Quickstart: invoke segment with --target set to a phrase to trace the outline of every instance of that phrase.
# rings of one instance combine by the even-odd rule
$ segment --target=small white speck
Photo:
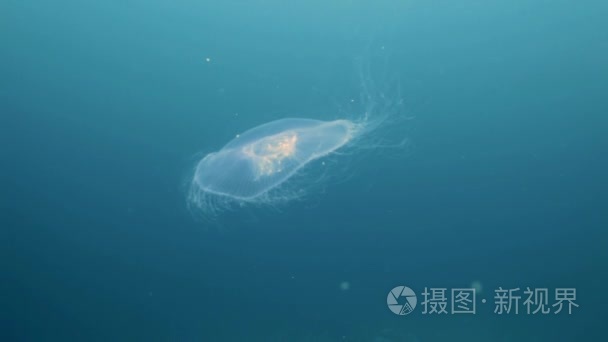
[[[238,134],[237,133],[236,138],[239,138],[240,136],[240,134]]]
[[[211,62],[211,58],[210,57],[206,57],[205,60],[207,63]]]

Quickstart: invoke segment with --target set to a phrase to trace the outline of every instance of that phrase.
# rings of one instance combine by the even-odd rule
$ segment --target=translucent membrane
[[[231,197],[244,200],[252,200],[276,187],[291,177],[299,169],[311,161],[331,153],[351,140],[355,133],[355,124],[347,120],[338,120],[329,122],[316,120],[289,118],[271,122],[251,129],[234,139],[217,152],[208,154],[197,165],[194,177],[194,183],[203,192]]]

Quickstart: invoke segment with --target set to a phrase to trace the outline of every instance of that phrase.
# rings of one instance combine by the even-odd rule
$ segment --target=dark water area
[[[0,6],[0,341],[368,341],[372,342],[483,341],[560,341],[605,339],[604,286],[608,278],[608,139],[608,23],[608,3],[601,1],[290,1],[60,1],[5,0]],[[291,201],[276,203],[232,203],[229,209],[208,217],[187,199],[196,162],[250,128],[285,117],[360,120],[367,112],[370,119],[388,118],[387,122],[341,151],[310,163],[283,189],[307,191]],[[417,297],[413,312],[401,316],[390,311],[391,289],[407,285]],[[454,289],[475,289],[476,313],[453,313]],[[526,289],[546,290],[548,314],[526,313]],[[513,289],[518,301],[509,313],[497,314],[500,290]],[[446,314],[424,312],[442,299],[424,297],[425,289],[445,289]],[[566,304],[557,314],[556,293],[576,295],[570,315]],[[408,299],[398,294],[392,307],[403,308]]]

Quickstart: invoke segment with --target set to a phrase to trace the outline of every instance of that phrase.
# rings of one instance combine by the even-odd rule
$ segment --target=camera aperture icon
[[[387,304],[389,309],[394,313],[398,315],[406,315],[412,312],[415,308],[417,303],[417,299],[416,295],[413,290],[408,287],[404,286],[397,286],[390,291],[387,296]]]

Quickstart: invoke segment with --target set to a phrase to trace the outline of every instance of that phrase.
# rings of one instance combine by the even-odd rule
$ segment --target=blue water
[[[608,97],[608,4],[604,1],[446,1],[277,1],[3,0],[0,7],[0,341],[558,341],[605,339],[605,284],[608,279],[608,179]],[[384,137],[408,139],[402,149],[367,149],[328,160],[330,182],[312,185],[306,197],[277,207],[247,206],[208,221],[187,209],[187,185],[197,161],[249,128],[287,116],[329,120],[361,113],[367,106],[361,102],[362,84],[372,91],[379,107],[404,120],[386,129]],[[494,290],[500,288],[549,288],[576,288],[578,306],[571,314],[527,315],[522,305],[519,314],[494,314]],[[469,288],[474,281],[482,284],[475,314],[424,315],[421,307],[423,288]],[[387,293],[404,284],[418,294],[418,307],[408,316],[395,315],[387,308]],[[403,103],[398,111],[388,103]]]

